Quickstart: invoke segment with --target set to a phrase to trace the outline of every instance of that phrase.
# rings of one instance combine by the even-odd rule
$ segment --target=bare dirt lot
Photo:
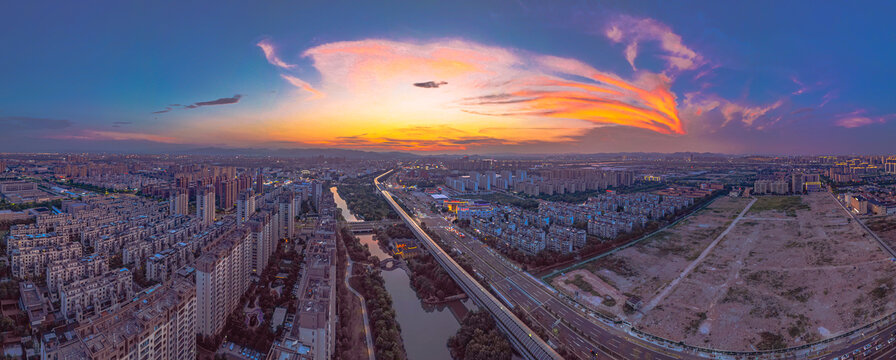
[[[859,225],[849,217],[828,193],[813,193],[802,197],[761,197],[692,271],[652,308],[627,317],[638,327],[650,333],[693,345],[742,351],[788,347],[817,341],[865,324],[896,310],[896,282],[891,275],[896,267],[889,257]],[[641,297],[646,303],[686,268],[707,245],[726,228],[732,216],[740,212],[748,200],[720,199],[702,212],[670,229],[667,236],[627,249],[595,263],[590,270],[624,293]],[[715,214],[712,231],[695,225],[712,221]],[[686,247],[687,251],[669,251],[661,256],[662,249]]]
[[[645,300],[656,293],[665,284],[669,282],[694,260],[724,229],[751,199],[722,197],[716,200],[705,208],[665,230],[659,232],[637,244],[607,257],[586,264],[583,268],[594,275],[588,276],[588,272],[574,271],[579,275],[584,275],[583,279],[591,283],[605,283],[617,290],[615,292],[605,291],[599,286],[594,286],[600,296],[588,297],[584,295],[593,295],[586,291],[579,291],[580,302],[590,304],[592,308],[624,317],[621,311],[622,305],[628,297],[638,297]],[[575,274],[571,272],[552,280],[554,286],[575,296],[575,285],[566,282],[574,279]],[[604,306],[602,298],[607,295],[615,296],[616,293],[622,293],[626,297],[616,300],[617,304],[611,307]]]

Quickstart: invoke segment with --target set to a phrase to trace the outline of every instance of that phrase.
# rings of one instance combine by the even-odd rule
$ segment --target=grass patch
[[[688,333],[692,334],[697,332],[701,323],[707,319],[707,316],[705,312],[696,313],[697,317],[691,320],[685,330]]]
[[[748,274],[744,278],[747,282],[755,284],[766,284],[770,286],[775,289],[780,289],[783,285],[783,277],[780,273],[767,270],[760,270]]]
[[[872,299],[881,300],[887,298],[893,291],[893,283],[892,279],[885,278],[881,278],[876,281],[878,286],[871,290],[869,293]]]
[[[596,272],[601,268],[609,270],[617,274],[625,277],[629,277],[637,275],[637,272],[632,268],[630,266],[625,259],[618,257],[608,257],[592,263],[590,269],[592,272]]]
[[[528,210],[534,211],[538,209],[538,202],[535,200],[522,198],[502,193],[492,193],[490,194],[464,195],[459,198],[473,199],[477,199],[500,205],[507,205],[519,207]]]
[[[782,292],[780,295],[783,297],[803,303],[807,302],[813,294],[805,287],[798,287]]]
[[[743,288],[737,287],[729,287],[727,290],[725,295],[721,301],[721,303],[736,302],[745,304],[750,303],[751,298],[748,290]]]
[[[757,350],[772,350],[785,348],[787,345],[783,336],[777,333],[767,332],[769,331],[764,331],[759,333],[760,340],[756,345]]]
[[[896,230],[896,218],[890,217],[883,217],[870,219],[865,222],[869,229],[875,232],[885,232],[889,231]]]
[[[800,196],[764,196],[759,198],[750,209],[750,213],[757,213],[765,211],[775,210],[783,212],[788,216],[795,217],[797,210],[810,210],[809,205],[805,204]]]
[[[803,314],[796,315],[798,316],[788,315],[788,316],[795,319],[797,321],[788,327],[788,333],[791,338],[804,337],[806,334],[808,327],[810,323],[809,319]]]
[[[581,290],[589,293],[594,296],[600,296],[600,294],[593,289],[592,285],[583,279],[582,275],[576,274],[572,280],[568,279],[564,281],[566,284],[570,284],[576,286]]]

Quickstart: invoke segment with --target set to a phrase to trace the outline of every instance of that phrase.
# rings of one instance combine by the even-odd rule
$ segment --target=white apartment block
[[[215,220],[215,194],[213,185],[209,185],[202,189],[198,189],[196,196],[196,216],[204,226],[210,226]]]
[[[293,200],[294,196],[292,193],[282,195],[279,199],[279,209],[278,216],[280,216],[280,226],[283,228],[278,237],[279,238],[295,239],[295,219],[296,213]]]
[[[62,286],[59,294],[62,315],[71,320],[81,321],[87,316],[99,314],[103,311],[114,308],[132,298],[134,294],[132,273],[126,268],[110,271],[102,275],[81,280]]]
[[[64,285],[72,283],[76,281],[100,275],[108,271],[109,269],[108,257],[101,255],[94,254],[83,258],[61,260],[52,262],[47,266],[46,277],[47,286],[52,298],[56,298],[57,293]]]
[[[242,224],[242,222],[248,221],[251,216],[255,213],[256,209],[256,199],[254,194],[249,190],[245,190],[239,193],[237,200],[237,224]]]
[[[52,246],[45,246],[14,248],[8,250],[9,252],[12,274],[19,278],[28,278],[44,273],[49,264],[55,261],[77,259],[82,257],[82,248],[81,244],[68,242],[63,244]]]
[[[186,192],[182,191],[176,191],[170,196],[169,201],[169,215],[188,215],[188,204],[189,198]]]
[[[121,308],[91,319],[75,329],[72,340],[57,336],[53,333],[42,336],[41,359],[144,359],[165,360],[196,359],[196,293],[192,282],[184,278],[178,277],[171,282],[153,287],[142,292],[132,301]]]
[[[213,336],[219,333],[223,327],[229,314],[239,305],[240,298],[248,288],[251,258],[251,233],[249,228],[245,226],[240,226],[217,239],[196,261],[197,334],[208,336]]]
[[[250,268],[252,274],[260,275],[269,261],[271,255],[276,249],[278,239],[274,236],[276,232],[276,222],[271,220],[277,219],[266,212],[261,212],[254,215],[247,223],[251,230],[251,263]]]

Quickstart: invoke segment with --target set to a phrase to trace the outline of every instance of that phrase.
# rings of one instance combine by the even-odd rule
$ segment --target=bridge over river
[[[372,233],[376,228],[388,226],[403,223],[399,220],[380,220],[378,221],[363,221],[347,222],[349,229],[354,233]]]

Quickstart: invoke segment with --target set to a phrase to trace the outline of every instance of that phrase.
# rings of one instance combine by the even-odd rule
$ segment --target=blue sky
[[[0,151],[160,151],[201,146],[262,147],[325,147],[464,153],[515,152],[710,151],[734,153],[896,153],[896,107],[895,96],[896,33],[889,19],[896,10],[893,2],[838,3],[830,2],[634,2],[628,3],[496,1],[464,2],[298,2],[149,2],[141,4],[113,2],[18,2],[7,4],[0,17],[0,80],[0,125],[6,129]],[[455,64],[445,73],[445,49],[490,56],[500,54],[502,68],[488,61]],[[408,82],[430,81],[435,74],[452,77],[443,87],[421,90]],[[546,58],[573,60],[587,66],[585,72],[559,68]],[[612,90],[613,96],[573,93],[588,84]],[[516,107],[480,101],[515,94]],[[531,87],[531,79],[562,79],[564,85]],[[271,45],[273,56],[289,67],[277,66],[260,49],[259,42]],[[653,95],[673,97],[672,110],[651,102]],[[355,50],[372,45],[385,53],[360,53]],[[607,113],[608,102],[627,108]],[[617,85],[600,78],[604,75],[625,82]],[[427,65],[407,67],[409,58]],[[620,118],[636,110],[640,119]],[[590,105],[579,105],[580,96],[586,96]],[[322,50],[338,48],[336,55]]]

